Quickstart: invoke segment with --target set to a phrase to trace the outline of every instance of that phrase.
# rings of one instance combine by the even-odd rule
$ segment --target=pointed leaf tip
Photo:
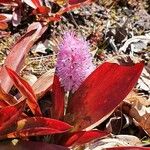
[[[110,63],[106,62],[97,68],[89,77],[85,80],[74,94],[69,102],[67,110],[67,116],[72,119],[69,120],[70,124],[74,125],[74,130],[76,131],[81,130],[87,128],[87,130],[89,130],[93,128],[105,120],[110,114],[121,102],[128,94],[134,86],[138,79],[144,66],[144,63],[142,62],[129,66],[124,66],[112,63]]]
[[[40,116],[42,115],[40,108],[37,102],[36,97],[32,88],[29,84],[28,82],[27,82],[19,76],[16,72],[11,69],[7,67],[5,67],[11,79],[13,80],[14,84],[18,89],[27,99],[27,103],[29,107],[33,113],[34,114]]]
[[[69,130],[73,127],[68,124],[64,122],[58,120],[42,117],[32,117],[24,119],[18,121],[16,124],[14,131],[11,131],[11,133],[5,134],[0,136],[0,139],[11,138],[22,138],[32,136],[37,136],[46,135],[62,133],[69,131]]]

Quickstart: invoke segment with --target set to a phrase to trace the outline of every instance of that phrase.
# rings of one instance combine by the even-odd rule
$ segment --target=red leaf
[[[17,2],[14,0],[0,0],[0,4],[5,5],[13,6],[17,6]]]
[[[0,14],[0,21],[5,20],[7,17],[3,15]]]
[[[69,0],[69,4],[71,5],[81,3],[87,1],[85,0]]]
[[[33,113],[33,114],[41,116],[42,114],[39,106],[37,102],[36,97],[31,86],[15,72],[9,68],[6,67],[6,69],[9,75],[13,81],[15,85],[18,89],[27,99],[27,103],[29,107]]]
[[[56,21],[57,22],[61,20],[61,15],[59,16],[60,15],[56,15],[53,17],[48,17],[47,20],[48,22],[52,22]]]
[[[4,141],[1,143],[0,144],[0,149],[3,150],[34,150],[32,149],[41,150],[70,150],[67,148],[62,146],[51,144],[46,143],[42,142],[38,142],[26,141],[20,141],[20,140],[14,145],[12,142]]]
[[[64,93],[64,89],[61,87],[59,79],[57,75],[55,75],[54,78],[54,80],[52,88],[52,101],[53,105],[52,109],[53,107],[52,113],[52,117],[56,119],[59,119],[63,117],[64,115],[64,95],[65,97]]]
[[[36,7],[38,7],[42,6],[42,1],[40,0],[32,0],[32,1]]]
[[[79,3],[79,1],[76,1],[74,0],[74,4],[73,5],[73,1],[71,5],[67,5],[66,7],[62,7],[55,15],[54,17],[50,17],[48,18],[50,22],[51,21],[60,21],[61,20],[61,16],[65,13],[73,10],[79,8],[83,5],[89,4],[93,1],[89,0],[81,0],[82,2],[83,3]]]
[[[25,3],[35,9],[41,6],[43,6],[42,1],[43,0],[24,0]]]
[[[68,147],[74,145],[81,145],[86,143],[92,140],[99,138],[101,138],[108,135],[108,133],[103,131],[95,130],[91,131],[93,130],[89,131],[81,131],[72,133],[70,137],[69,135],[69,137],[65,143],[65,144],[63,145]]]
[[[33,14],[35,15],[39,14],[44,15],[48,15],[49,11],[50,13],[50,8],[49,8],[45,6],[41,6],[32,11]]]
[[[69,0],[69,4],[71,5],[80,4],[84,3],[82,4],[89,4],[94,0]]]
[[[5,108],[0,109],[0,134],[1,134],[15,123],[18,119],[22,112],[25,105],[25,101],[22,101],[16,104],[16,105],[4,107]]]
[[[8,24],[5,22],[0,22],[0,30],[4,30],[8,28]]]
[[[0,85],[0,106],[4,107],[7,106],[15,104],[18,102],[14,97],[9,94],[6,93],[1,87]]]
[[[12,105],[16,104],[21,101],[25,101],[25,99],[23,99],[19,101],[16,101],[18,100],[14,98],[16,97],[11,96],[11,95],[6,93],[1,87],[0,85],[0,108]],[[25,116],[26,118],[26,115],[22,113],[20,117],[24,118]]]
[[[11,14],[4,13],[0,13],[0,22],[3,21],[4,22],[8,22],[12,20],[13,15]]]
[[[48,28],[46,27],[42,27],[42,25],[41,24],[37,22],[38,23],[32,23],[29,27],[27,33],[22,36],[15,44],[11,49],[9,54],[8,57],[7,57],[3,67],[2,68],[0,72],[0,80],[2,88],[7,92],[11,89],[12,85],[12,81],[11,80],[7,74],[7,73],[4,66],[6,66],[18,72],[19,72],[24,62],[26,54],[27,54],[34,43],[37,39],[41,37],[41,36],[45,31]]]
[[[106,148],[106,150],[149,150],[150,148],[142,147],[131,146],[127,146],[125,147],[116,147],[110,148]]]
[[[44,96],[47,91],[51,90],[54,78],[54,73],[50,71],[48,71],[39,78],[38,79],[33,85],[32,87],[34,91],[34,93],[35,93],[37,98],[39,99]]]
[[[0,108],[5,107],[10,105],[5,101],[0,99]]]
[[[18,0],[0,0],[0,3],[7,3],[16,2]]]
[[[89,4],[93,1],[91,0],[81,0],[82,2],[83,3],[79,3],[79,1],[74,0],[74,4],[68,5],[66,7],[62,7],[56,14],[56,16],[60,16],[59,17],[66,12],[72,11],[73,10],[79,8],[84,5]],[[73,3],[73,2],[72,1],[72,3]]]
[[[52,86],[53,82],[54,74],[52,71],[48,71],[45,73],[40,77],[38,79],[33,85],[32,88],[37,98],[37,100],[41,99],[46,93],[51,91],[52,90]],[[20,101],[25,100],[26,98],[22,96],[19,100]]]
[[[12,2],[12,0],[0,0],[0,3],[8,3]]]
[[[71,118],[69,119],[71,120],[67,121],[74,125],[74,130],[76,131],[81,130],[88,127],[87,131],[88,130],[91,129],[96,126],[100,123],[104,121],[110,114],[121,102],[124,99],[134,86],[138,79],[140,75],[144,65],[143,62],[130,66],[123,66],[116,64],[106,62],[99,67],[83,82],[79,88],[74,94],[69,102],[67,110],[67,117]]]
[[[32,118],[28,118],[20,120],[15,124],[17,125],[15,129],[17,130],[13,131],[12,132],[5,135],[1,135],[0,138],[0,139],[11,138],[21,138],[31,136],[36,136],[45,135],[61,133],[66,132],[71,129],[72,126],[64,122],[58,120],[52,119],[41,117],[30,117]]]

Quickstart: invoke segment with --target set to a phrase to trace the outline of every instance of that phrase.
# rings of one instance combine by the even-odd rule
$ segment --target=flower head
[[[74,32],[66,32],[63,37],[63,39],[59,46],[59,51],[58,53],[56,67],[58,77],[59,76],[62,86],[64,86],[65,91],[72,91],[72,92],[76,91],[81,84],[85,79],[95,68],[95,67],[92,62],[92,58],[89,49],[89,43],[86,41],[81,37],[77,37]]]

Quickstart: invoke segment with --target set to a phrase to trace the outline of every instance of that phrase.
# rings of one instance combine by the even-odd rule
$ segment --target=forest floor
[[[90,42],[91,48],[91,52],[94,57],[94,63],[98,65],[113,58],[121,59],[123,58],[127,60],[131,59],[137,61],[141,59],[145,61],[145,66],[141,76],[134,90],[132,99],[128,98],[141,114],[145,111],[150,112],[150,42],[150,2],[147,0],[142,1],[136,0],[119,0],[115,2],[112,0],[101,0],[72,11],[64,14],[61,21],[54,23],[49,24],[47,32],[43,35],[39,41],[43,42],[36,42],[30,51],[28,55],[24,66],[21,71],[23,77],[27,80],[32,84],[37,80],[37,78],[48,70],[54,71],[55,62],[58,48],[58,44],[61,38],[64,31],[72,30],[81,35]],[[116,136],[112,141],[112,138],[97,143],[97,145],[104,146],[108,144],[116,144],[125,146],[128,145],[138,145],[142,140],[142,144],[150,146],[150,141],[149,137],[144,130],[139,127],[135,122],[130,122],[131,118],[120,111],[119,107],[103,124],[98,127],[100,129],[104,128],[104,126]],[[7,36],[0,39],[0,65],[3,65],[7,56],[9,53],[11,48],[17,39],[25,33],[28,26],[26,19],[23,19],[21,24],[17,27],[9,26],[11,27],[7,30],[12,33],[7,38]],[[115,125],[113,124],[114,120],[117,120]],[[125,136],[121,137],[121,135],[125,135],[126,133],[128,137]],[[91,143],[87,147],[93,146]],[[128,135],[132,135],[131,137]]]

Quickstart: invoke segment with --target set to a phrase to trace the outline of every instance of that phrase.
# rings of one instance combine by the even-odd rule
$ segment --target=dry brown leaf
[[[23,80],[24,78],[31,86],[37,81],[37,77],[33,74],[24,74],[23,76]]]
[[[137,138],[137,137],[130,135],[115,135],[117,136],[109,137],[105,138],[101,140],[97,140],[89,143],[87,144],[85,150],[104,150],[106,148],[117,146],[137,146],[141,145],[141,143],[140,139]]]
[[[135,91],[131,91],[127,97],[126,97],[125,101],[129,102],[130,103],[135,106],[141,105],[148,106],[150,105],[150,101],[143,97],[138,95]]]
[[[150,112],[145,106],[139,107],[141,108],[133,106],[131,106],[133,105],[126,102],[124,102],[122,106],[123,111],[124,111],[130,116],[134,119],[135,119],[135,120],[139,125],[140,126],[143,128],[148,135],[150,135]]]
[[[127,4],[131,6],[131,7],[135,7],[138,6],[141,0],[108,0],[110,1],[106,0],[101,0],[100,3],[106,7],[110,7],[114,5],[118,5],[116,4],[120,3],[124,5],[128,5]]]

